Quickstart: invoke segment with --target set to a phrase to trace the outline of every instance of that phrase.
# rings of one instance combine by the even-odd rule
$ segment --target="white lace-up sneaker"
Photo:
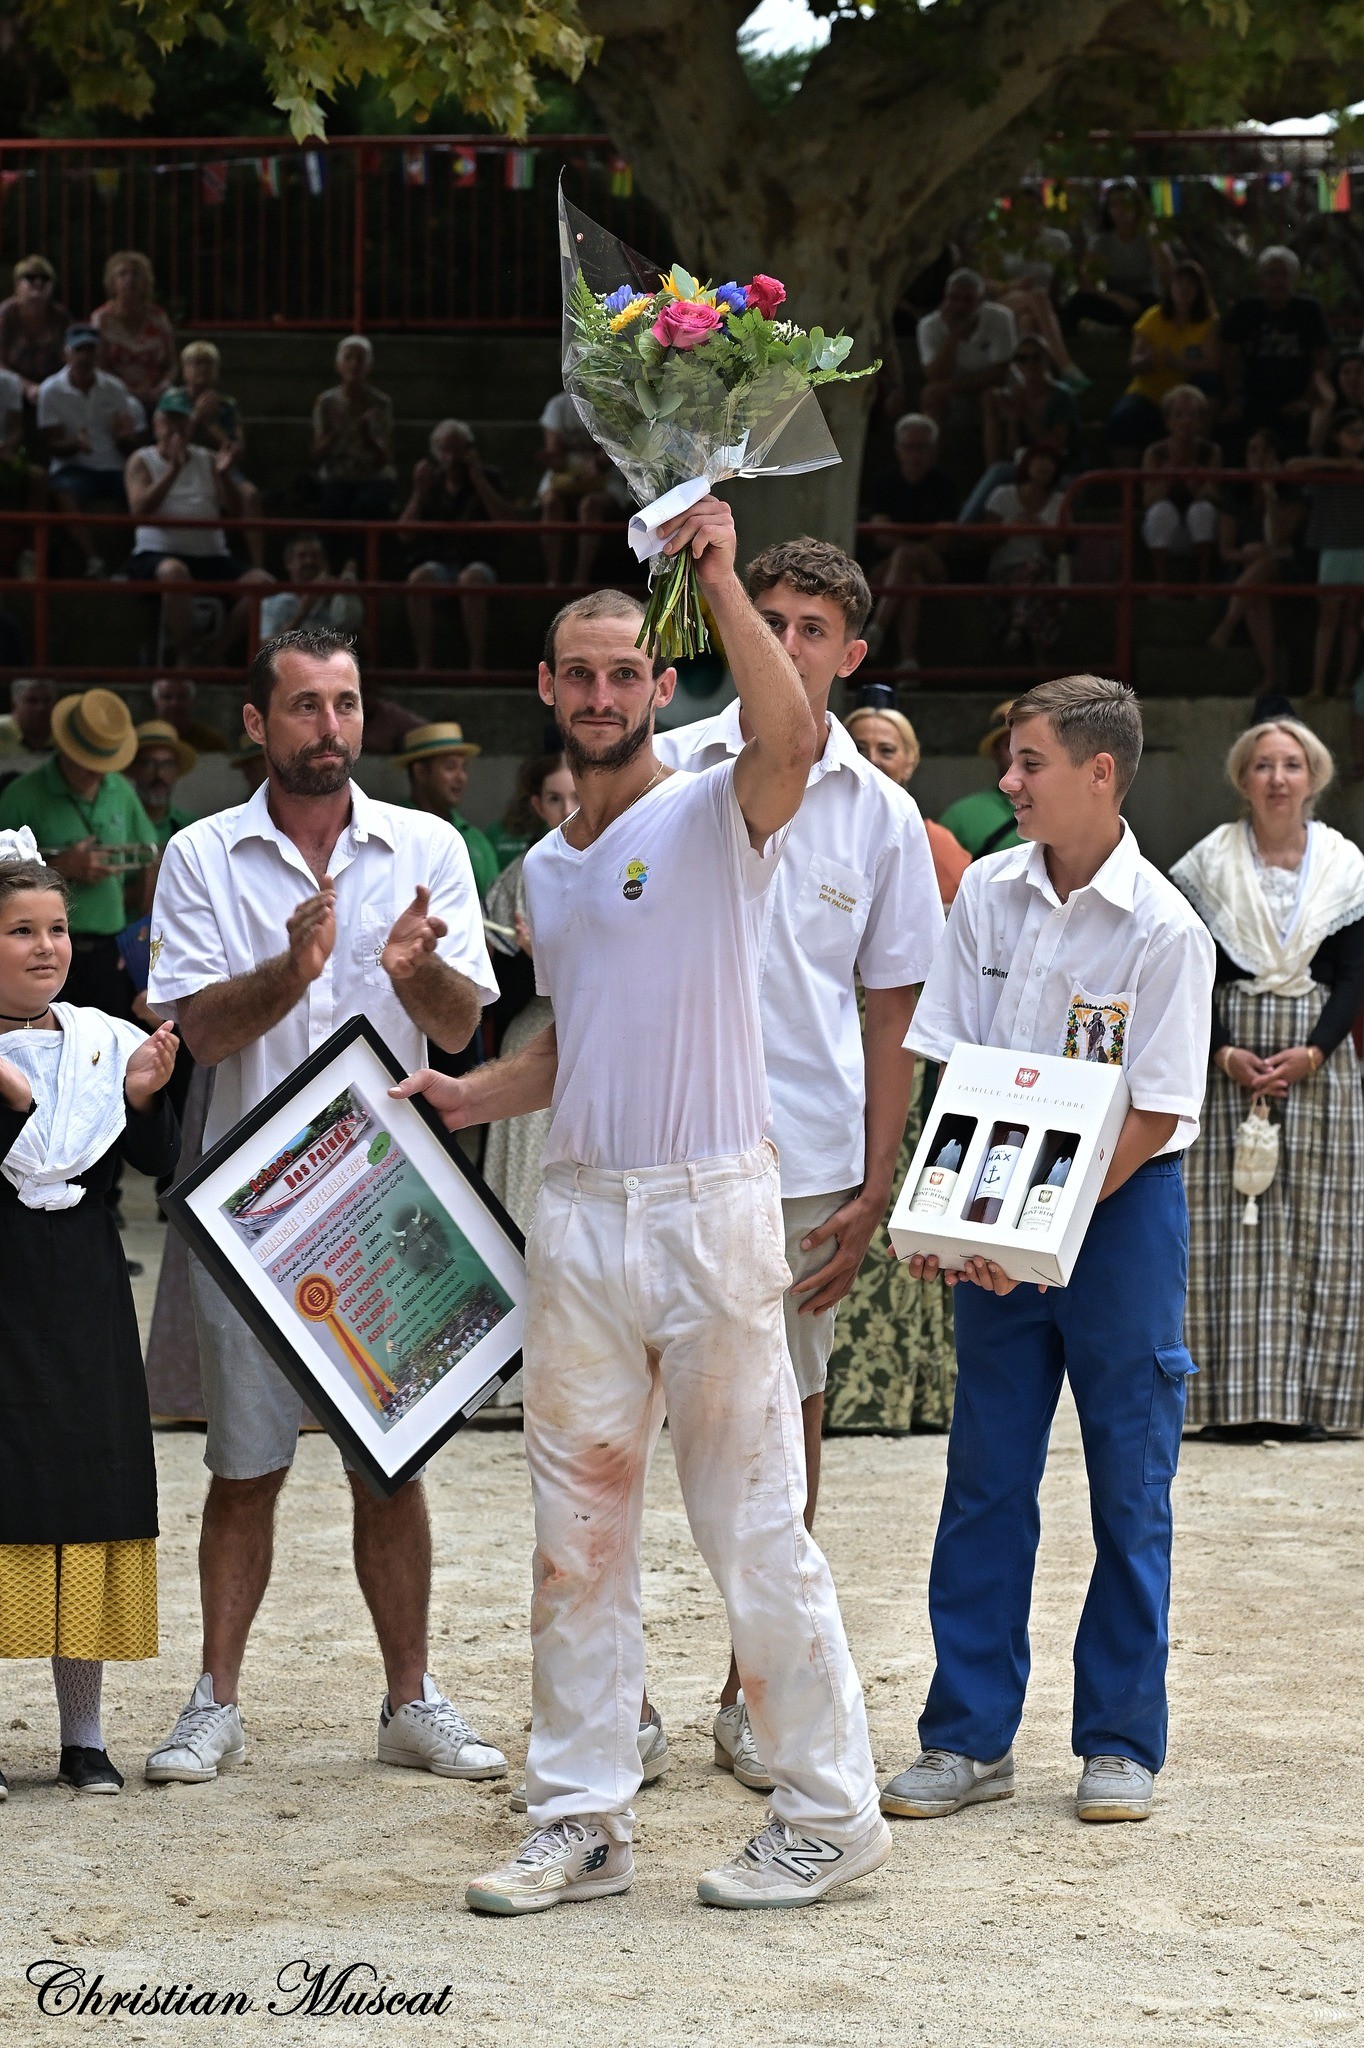
[[[561,1903],[622,1893],[633,1883],[633,1861],[630,1843],[618,1841],[589,1816],[582,1819],[567,1818],[534,1831],[525,1838],[515,1859],[467,1885],[466,1904],[473,1910],[505,1915],[516,1915],[547,1910]]]
[[[211,1674],[203,1673],[168,1739],[149,1754],[143,1774],[150,1783],[182,1782],[195,1783],[215,1780],[222,1765],[240,1762],[246,1753],[242,1720],[237,1705],[220,1705],[215,1701]]]
[[[1077,1818],[1086,1822],[1141,1821],[1149,1817],[1152,1811],[1154,1788],[1154,1774],[1133,1760],[1113,1753],[1085,1758],[1083,1773],[1077,1789]]]
[[[738,1782],[755,1792],[770,1793],[774,1788],[773,1780],[759,1758],[745,1702],[741,1691],[737,1702],[718,1711],[713,1720],[714,1760],[717,1765],[732,1772]]]
[[[704,1873],[697,1885],[702,1903],[736,1909],[786,1908],[810,1905],[831,1890],[880,1868],[892,1853],[892,1835],[884,1820],[877,1815],[863,1834],[847,1844],[796,1831],[774,1816],[727,1865]]]
[[[894,1777],[883,1789],[880,1800],[882,1813],[913,1818],[942,1817],[970,1804],[1012,1798],[1014,1791],[1014,1763],[1012,1750],[993,1762],[979,1761],[958,1753],[932,1748],[922,1751],[914,1765]]]
[[[656,1781],[668,1767],[670,1754],[666,1735],[658,1710],[651,1704],[648,1718],[639,1725],[638,1739],[642,1784],[650,1784]],[[527,1789],[524,1782],[512,1793],[509,1804],[513,1813],[526,1813],[528,1805]]]
[[[507,1761],[501,1750],[483,1741],[449,1700],[444,1697],[429,1674],[423,1676],[423,1699],[407,1703],[394,1713],[386,1695],[379,1718],[377,1752],[381,1763],[426,1770],[437,1776],[467,1780],[485,1780],[505,1775]]]

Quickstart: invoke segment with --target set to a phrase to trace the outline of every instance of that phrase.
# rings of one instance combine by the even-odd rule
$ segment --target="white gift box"
[[[970,1256],[984,1255],[1015,1280],[1061,1287],[1069,1282],[1131,1100],[1120,1065],[963,1044],[956,1046],[943,1072],[916,1153],[892,1214],[888,1232],[898,1257],[934,1253],[945,1269],[960,1269]],[[994,1219],[971,1221],[968,1212],[983,1203]]]

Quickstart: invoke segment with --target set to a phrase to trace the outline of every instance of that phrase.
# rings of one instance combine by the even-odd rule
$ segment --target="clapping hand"
[[[294,911],[287,922],[289,949],[295,968],[305,983],[311,983],[321,974],[333,949],[336,933],[334,879],[328,875],[322,881],[316,894],[305,899]]]
[[[125,1070],[124,1091],[127,1104],[134,1112],[145,1113],[154,1098],[170,1080],[177,1054],[177,1041],[173,1024],[166,1020],[132,1055]]]
[[[395,921],[381,954],[381,965],[394,982],[409,979],[435,951],[438,941],[446,935],[448,926],[429,912],[430,894],[426,887],[418,885],[412,903]]]

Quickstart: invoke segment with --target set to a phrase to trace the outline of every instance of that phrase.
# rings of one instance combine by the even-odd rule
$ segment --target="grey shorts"
[[[305,1404],[199,1260],[190,1254],[189,1271],[199,1348],[201,1381],[207,1427],[204,1462],[213,1475],[235,1480],[253,1479],[292,1466]]]
[[[832,1354],[837,1310],[833,1308],[814,1314],[800,1314],[799,1307],[805,1297],[788,1290],[784,1298],[785,1329],[801,1401],[824,1391],[829,1359]],[[795,1282],[807,1277],[829,1263],[837,1248],[833,1238],[807,1253],[801,1250],[801,1239],[832,1216],[857,1191],[850,1189],[835,1193],[782,1199],[786,1257]]]

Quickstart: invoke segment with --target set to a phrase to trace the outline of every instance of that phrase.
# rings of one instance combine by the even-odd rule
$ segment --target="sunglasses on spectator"
[[[29,273],[23,276],[18,282],[40,289],[47,290],[52,289],[53,280],[42,275]]]

